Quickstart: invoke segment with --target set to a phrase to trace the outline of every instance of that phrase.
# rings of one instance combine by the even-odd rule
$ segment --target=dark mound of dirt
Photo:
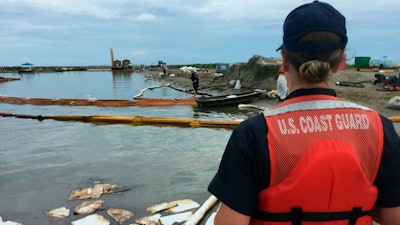
[[[278,71],[281,64],[281,60],[280,62],[279,59],[271,58],[266,58],[262,56],[255,55],[246,63],[237,63],[233,64],[224,76],[225,80],[240,80],[241,86],[245,88],[253,89],[270,90],[276,89],[276,79],[278,75]]]

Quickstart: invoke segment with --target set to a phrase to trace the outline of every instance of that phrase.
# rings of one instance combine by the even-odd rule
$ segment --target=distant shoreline
[[[91,66],[0,66],[0,73],[18,73],[18,72],[26,69],[30,69],[35,72],[59,72],[82,71],[106,71],[111,70],[111,66],[107,65],[95,65]],[[152,71],[153,70],[160,70],[159,65],[140,65],[133,68],[133,72],[138,72],[143,71],[143,69]],[[215,69],[216,65],[215,63],[210,63],[208,64],[191,64],[191,66],[198,68]],[[167,65],[171,69],[178,69],[185,65]]]

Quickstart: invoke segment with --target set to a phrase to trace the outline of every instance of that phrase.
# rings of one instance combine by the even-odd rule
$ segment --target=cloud
[[[229,21],[239,21],[245,19],[263,20],[268,19],[282,19],[284,12],[288,10],[281,1],[268,1],[250,0],[246,1],[238,0],[229,0],[227,1],[209,1],[205,4],[193,8],[193,13],[196,13],[198,15],[202,15],[211,16],[218,19]]]
[[[205,0],[201,1],[189,0],[117,0],[18,0],[0,0],[0,17],[2,22],[1,49],[4,54],[0,55],[0,64],[14,60],[18,65],[22,57],[50,64],[52,59],[57,59],[56,63],[67,61],[76,62],[84,62],[88,64],[108,64],[108,49],[113,48],[117,54],[123,57],[133,56],[134,60],[146,63],[162,60],[171,63],[209,62],[218,61],[227,62],[246,61],[254,54],[276,57],[280,54],[274,51],[281,42],[283,21],[291,10],[303,3],[308,3],[313,0],[284,0],[276,1],[254,0]],[[400,59],[399,34],[397,22],[400,21],[400,5],[397,0],[365,1],[355,7],[355,1],[338,0],[331,3],[346,16],[349,38],[349,46],[354,52],[367,55],[391,55]]]
[[[145,14],[141,14],[135,17],[135,20],[138,21],[148,21],[155,20],[156,18],[156,16],[152,14],[144,13]]]
[[[15,8],[26,9],[27,14],[33,9],[41,10],[44,13],[49,13],[53,12],[66,14],[73,15],[86,15],[104,19],[117,18],[119,15],[113,9],[113,1],[95,0],[70,0],[66,1],[58,0],[19,0],[17,4],[14,0],[3,0],[0,2],[0,6],[11,8]]]

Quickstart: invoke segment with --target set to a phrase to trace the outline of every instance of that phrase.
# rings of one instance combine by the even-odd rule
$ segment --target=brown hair
[[[329,52],[308,52],[304,51],[300,52],[291,52],[284,49],[282,50],[285,54],[289,63],[293,65],[299,73],[300,77],[306,81],[314,83],[319,83],[327,80],[330,74],[332,69],[340,63],[343,58],[344,53],[344,49],[339,49]],[[299,42],[304,43],[329,43],[340,42],[340,37],[332,32],[320,31],[312,32],[306,35],[299,40]]]

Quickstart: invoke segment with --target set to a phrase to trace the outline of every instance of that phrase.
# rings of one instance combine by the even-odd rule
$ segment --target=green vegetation
[[[354,64],[346,64],[346,69],[354,69],[354,67],[355,69]]]
[[[55,72],[74,71],[86,71],[87,69],[94,68],[102,68],[102,67],[96,66],[90,67],[92,66],[86,67],[80,67],[74,66],[70,67],[66,67],[46,66],[42,66],[36,67],[38,66],[34,66],[30,67],[34,72]],[[17,72],[21,70],[25,70],[29,67],[24,67],[18,66],[10,67],[4,66],[0,68],[0,72]],[[105,68],[110,68],[108,67],[103,67]]]

